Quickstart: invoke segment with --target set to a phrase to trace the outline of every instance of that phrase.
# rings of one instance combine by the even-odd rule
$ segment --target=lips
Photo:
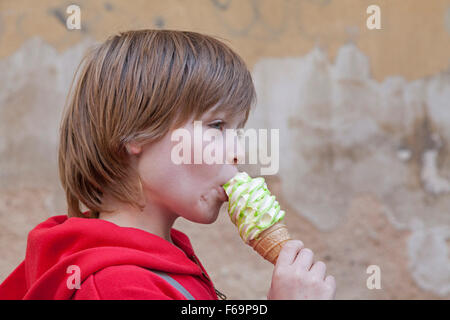
[[[228,201],[228,196],[222,186],[220,186],[217,188],[220,199],[225,202],[226,201]]]

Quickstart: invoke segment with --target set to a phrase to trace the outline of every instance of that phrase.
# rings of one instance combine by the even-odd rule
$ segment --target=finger
[[[313,262],[313,259],[314,255],[311,249],[307,248],[303,248],[299,253],[294,263],[304,270],[309,271]]]
[[[335,289],[336,288],[336,284],[335,279],[332,275],[327,275],[324,281],[324,282],[330,286],[331,287]]]
[[[285,243],[282,248],[280,252],[279,256],[277,260],[276,265],[289,265],[293,263],[298,253],[303,247],[304,246],[302,241],[298,240],[290,240]]]
[[[314,263],[310,270],[311,273],[315,275],[318,279],[324,280],[325,279],[326,271],[326,267],[325,263],[321,261],[318,261]]]
[[[330,289],[330,298],[333,299],[334,299],[336,291],[336,284],[334,276],[328,275],[325,279],[324,281]]]

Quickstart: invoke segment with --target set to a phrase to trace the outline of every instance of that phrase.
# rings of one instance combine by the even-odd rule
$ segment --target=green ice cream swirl
[[[240,172],[222,186],[229,197],[228,206],[228,213],[232,221],[238,228],[241,237],[247,244],[251,240],[257,238],[260,233],[283,219],[285,215],[284,211],[280,210],[280,206],[268,189],[263,177],[252,178],[245,172]]]

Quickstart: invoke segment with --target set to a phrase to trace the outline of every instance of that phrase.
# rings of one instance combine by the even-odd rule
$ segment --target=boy
[[[25,259],[0,287],[0,298],[7,299],[216,299],[224,296],[217,291],[193,250],[188,237],[172,227],[178,217],[203,224],[215,222],[221,206],[228,199],[221,186],[237,173],[238,151],[230,149],[224,140],[224,130],[244,127],[256,96],[250,73],[241,58],[223,43],[211,37],[192,32],[161,30],[141,30],[120,33],[92,49],[84,58],[75,86],[71,88],[60,128],[59,173],[67,197],[68,215],[55,216],[40,224],[29,233]],[[272,299],[333,298],[336,284],[331,276],[325,277],[325,266],[322,262],[312,263],[313,255],[309,249],[302,249],[301,241],[290,241],[284,246],[274,270],[272,285],[267,297]],[[213,128],[216,132],[214,142],[224,149],[225,164],[175,164],[171,157],[176,142],[172,141],[171,132],[182,127],[193,136],[193,120],[200,120],[204,129]],[[191,155],[205,146],[193,144]],[[81,213],[80,203],[91,209]]]

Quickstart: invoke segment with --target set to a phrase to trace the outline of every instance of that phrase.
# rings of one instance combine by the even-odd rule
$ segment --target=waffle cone
[[[267,260],[273,264],[275,264],[282,247],[285,242],[291,239],[287,227],[281,223],[277,223],[272,226],[261,233],[258,238],[250,241],[249,244],[257,253]]]

